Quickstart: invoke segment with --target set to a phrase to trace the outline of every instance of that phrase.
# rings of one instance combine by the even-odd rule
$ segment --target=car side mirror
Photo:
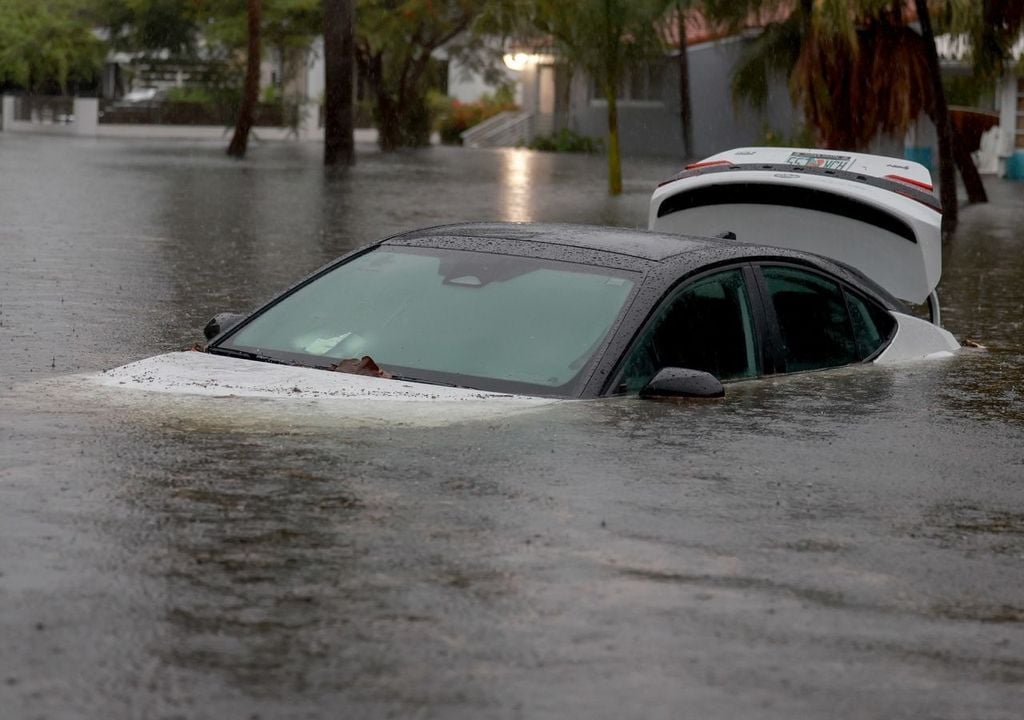
[[[235,326],[246,317],[245,315],[225,312],[215,315],[205,326],[203,332],[206,339],[211,340],[217,336]]]
[[[661,369],[639,393],[640,398],[665,398],[678,397],[701,398],[717,398],[724,397],[724,388],[721,382],[713,375],[706,372],[683,368],[667,367]]]

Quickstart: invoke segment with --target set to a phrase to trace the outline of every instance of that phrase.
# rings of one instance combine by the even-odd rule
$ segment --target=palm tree
[[[744,6],[742,20],[748,19],[752,10],[772,10],[784,18],[768,24],[734,75],[733,90],[737,98],[745,97],[762,106],[767,96],[768,75],[780,73],[788,77],[792,96],[825,147],[856,149],[866,148],[880,133],[896,136],[905,134],[924,112],[934,121],[939,133],[939,173],[946,232],[952,232],[958,222],[952,133],[926,0],[915,0],[922,30],[919,34],[907,23],[901,0],[858,0],[848,3],[825,3],[803,0],[795,8],[785,0],[749,0],[745,3],[726,3],[724,16],[736,24],[738,4]],[[974,164],[967,152],[963,162],[969,176]]]
[[[582,68],[594,79],[607,104],[607,147],[609,194],[618,196],[622,191],[621,162],[618,122],[618,98],[620,87],[627,71],[646,62],[663,57],[663,45],[656,26],[663,19],[666,6],[664,0],[526,0],[522,16],[541,34],[554,40],[563,57],[572,65]]]

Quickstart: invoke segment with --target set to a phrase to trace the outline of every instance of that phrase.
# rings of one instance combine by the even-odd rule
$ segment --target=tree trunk
[[[376,117],[378,133],[378,144],[382,152],[392,152],[402,147],[403,139],[402,121],[397,110],[397,104],[384,89],[379,89],[377,93],[376,110]]]
[[[608,131],[608,172],[609,194],[614,196],[622,193],[621,159],[620,154],[617,103],[617,85],[608,85],[606,90]]]
[[[987,194],[971,153],[954,130],[953,143],[953,154],[967,193],[969,203],[988,203]]]
[[[354,0],[324,0],[324,54],[325,68],[324,165],[342,164],[355,165],[354,139],[353,88],[354,64]]]
[[[939,159],[940,193],[943,212],[943,235],[948,238],[955,230],[958,223],[958,206],[955,173],[952,127],[947,106],[932,26],[928,9],[927,0],[915,0],[929,71],[932,77],[934,100],[934,110],[933,119],[937,129],[939,145]]]
[[[686,14],[684,8],[680,5],[677,9],[677,30],[679,38],[679,56],[678,61],[680,105],[680,117],[684,159],[689,160],[693,158],[692,104],[690,91],[686,29]]]
[[[261,53],[261,0],[247,0],[247,20],[248,38],[247,67],[241,104],[233,137],[227,149],[227,155],[243,159],[246,153],[249,134],[254,122],[255,111],[259,92]]]

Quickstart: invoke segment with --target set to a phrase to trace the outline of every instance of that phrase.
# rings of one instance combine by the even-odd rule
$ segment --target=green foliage
[[[806,124],[815,130],[819,144],[829,147],[853,149],[866,147],[877,134],[902,135],[923,112],[931,113],[936,103],[934,88],[921,35],[908,25],[902,4],[886,0],[747,0],[731,8],[749,11],[755,7],[776,17],[749,46],[732,79],[734,98],[747,98],[757,107],[764,107],[770,76],[786,78],[794,101],[802,109]],[[731,23],[741,22],[739,15],[733,15]],[[725,3],[717,3],[719,11],[725,7]]]
[[[969,107],[977,107],[986,92],[991,92],[991,88],[978,81],[976,77],[969,75],[944,75],[942,79],[947,101],[950,105]]]
[[[20,87],[30,92],[65,92],[69,83],[75,81],[92,82],[101,67],[104,55],[103,44],[91,34],[89,22],[77,10],[78,4],[70,0],[3,0],[0,4],[0,84],[9,84]]]
[[[466,130],[502,112],[516,109],[515,104],[508,99],[508,93],[500,95],[486,95],[476,102],[470,103],[463,103],[455,99],[445,98],[445,104],[438,108],[437,124],[442,144],[461,144],[461,133]]]
[[[179,102],[194,103],[206,106],[211,106],[219,104],[222,99],[212,90],[208,87],[202,86],[185,86],[168,88],[167,95],[168,102]],[[237,105],[237,97],[233,102]]]
[[[760,35],[751,42],[734,71],[731,84],[734,103],[738,105],[744,99],[760,111],[767,104],[769,83],[772,77],[788,77],[796,66],[802,42],[801,23],[798,15],[794,14],[782,21],[769,24]]]
[[[262,0],[261,33],[264,45],[269,48],[284,49],[306,48],[314,37],[322,33],[323,19],[321,0]],[[247,41],[246,18],[247,9],[245,0],[204,0],[198,4],[195,0],[184,0],[199,9],[195,12],[201,24],[204,40],[222,52],[231,52],[245,47]]]
[[[535,138],[526,146],[530,149],[548,152],[585,153],[592,154],[600,152],[604,149],[599,139],[581,135],[567,128],[564,128],[551,136],[541,136]]]
[[[625,72],[631,66],[662,55],[664,48],[658,29],[664,18],[667,4],[665,0],[523,0],[522,14],[532,27],[553,39],[561,56],[574,66],[582,68],[596,80],[606,96],[616,91]]]
[[[595,81],[607,101],[608,135],[608,174],[610,195],[620,194],[622,188],[618,128],[617,91],[626,72],[633,66],[663,55],[664,49],[660,28],[666,20],[666,12],[675,3],[664,0],[519,0],[516,4],[521,21],[542,37],[553,42],[561,58],[571,65],[585,70]]]
[[[107,29],[110,45],[117,50],[150,54],[167,51],[174,57],[191,56],[195,54],[198,25],[200,17],[199,8],[203,5],[193,0],[89,0],[91,6],[88,12],[90,18],[96,25]]]
[[[425,96],[434,83],[438,65],[431,55],[442,46],[448,55],[470,62],[485,54],[483,39],[479,31],[485,18],[491,17],[502,0],[358,0],[356,8],[357,25],[355,46],[357,61],[375,99],[375,119],[379,132],[381,147],[386,150],[428,144],[432,117]]]
[[[260,102],[270,104],[280,104],[284,102],[283,94],[280,87],[276,85],[270,85],[263,88],[260,97]]]
[[[967,38],[970,43],[969,57],[975,77],[980,82],[992,82],[1007,71],[1020,71],[1021,66],[1013,67],[1011,50],[1019,38],[1024,27],[1024,2],[1017,0],[944,0],[933,4],[932,18],[936,33],[948,33]]]

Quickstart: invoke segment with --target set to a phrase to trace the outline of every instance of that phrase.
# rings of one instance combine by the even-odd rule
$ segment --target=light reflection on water
[[[504,198],[505,204],[503,220],[515,222],[526,222],[534,219],[530,204],[531,196],[531,154],[524,150],[512,150],[503,152],[505,187]]]
[[[560,404],[514,415],[439,419],[398,411],[398,422],[306,411],[311,405],[134,397],[111,402],[68,376],[189,345],[213,312],[247,309],[342,252],[409,227],[474,219],[594,221],[643,226],[649,189],[676,170],[675,162],[627,163],[627,194],[606,198],[603,158],[441,148],[386,157],[365,151],[355,169],[324,173],[315,146],[261,145],[244,164],[227,160],[219,146],[39,139],[0,134],[0,362],[4,400],[0,413],[0,629],[6,717],[60,716],[70,706],[88,716],[335,717],[339,708],[363,715],[617,717],[635,714],[635,698],[617,689],[629,677],[652,710],[689,707],[702,717],[819,717],[848,706],[865,715],[972,717],[982,696],[993,717],[1012,717],[1022,680],[1024,411],[1021,331],[1024,273],[1021,185],[989,183],[995,204],[965,211],[962,231],[946,249],[942,298],[948,327],[991,347],[946,360],[892,368],[863,367],[731,385],[725,402],[645,402],[633,399]]]

